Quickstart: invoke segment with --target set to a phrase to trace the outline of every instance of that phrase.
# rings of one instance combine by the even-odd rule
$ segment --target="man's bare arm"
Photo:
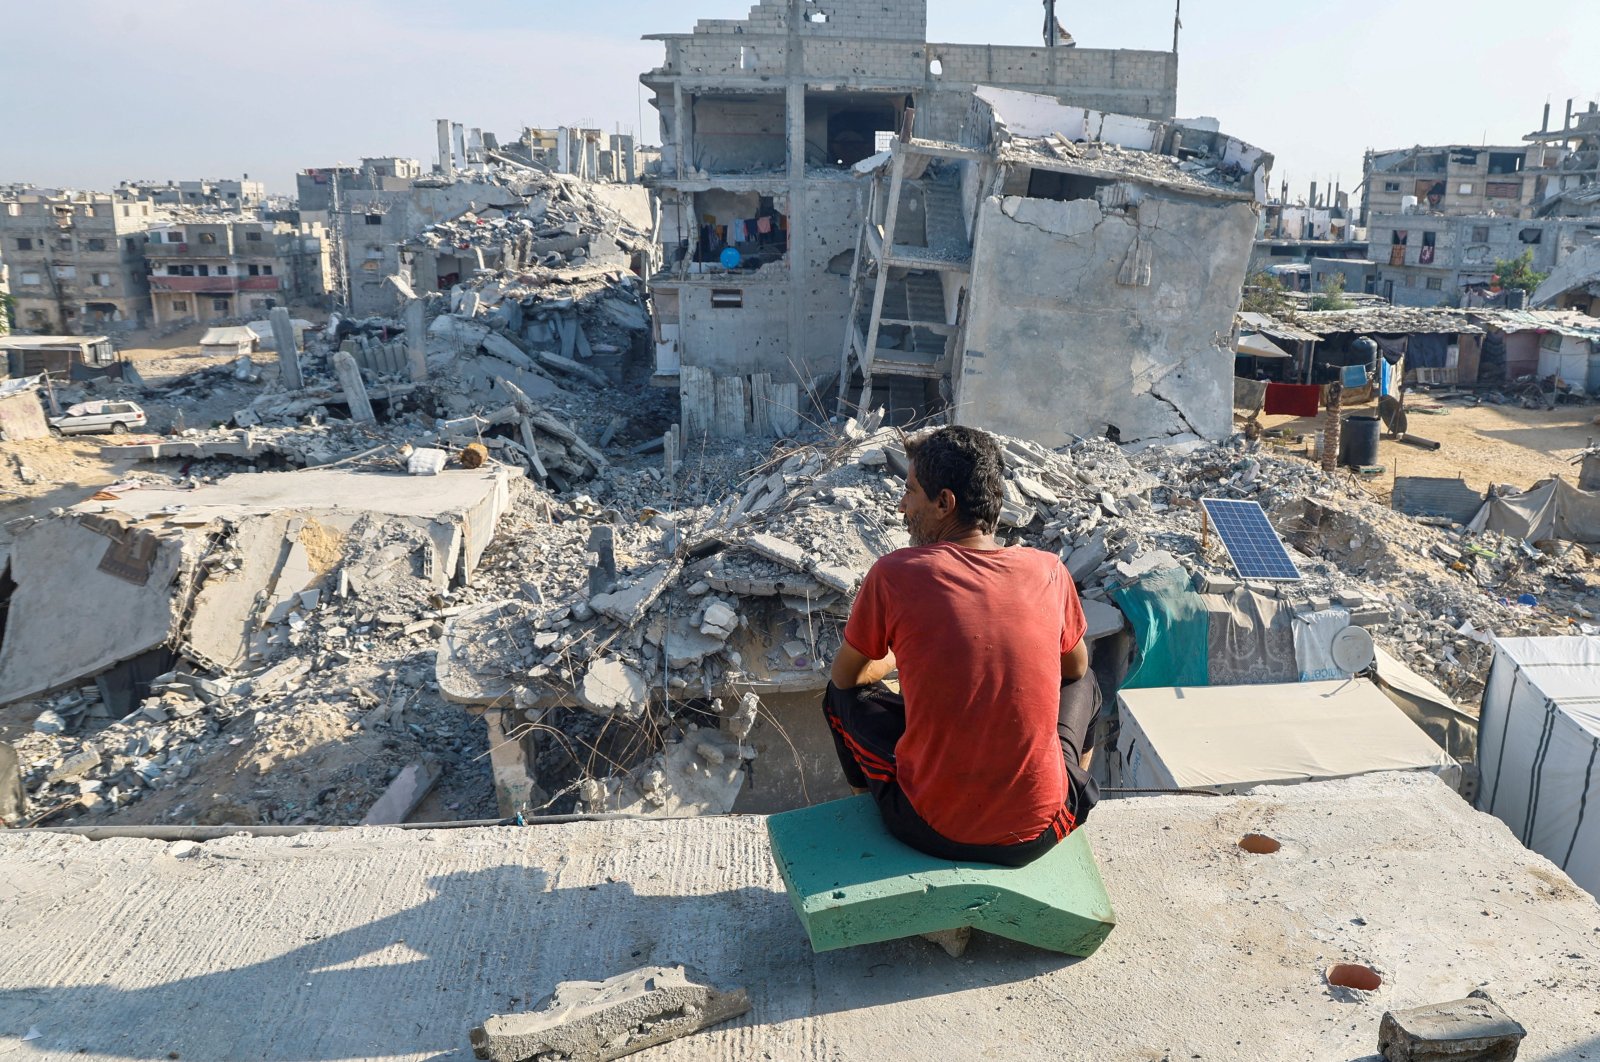
[[[1061,655],[1061,669],[1063,681],[1075,681],[1082,678],[1089,672],[1090,658],[1086,640],[1080,639],[1077,645],[1072,650]]]
[[[893,671],[897,665],[892,650],[884,658],[873,660],[846,643],[842,643],[840,651],[832,665],[830,677],[835,687],[841,689],[847,689],[871,684],[881,680]]]

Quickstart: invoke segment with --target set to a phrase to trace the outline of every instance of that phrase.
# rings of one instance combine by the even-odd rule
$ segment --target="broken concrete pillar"
[[[404,313],[405,338],[410,380],[415,383],[425,382],[428,374],[427,359],[427,339],[425,327],[425,307],[422,300],[414,299],[407,303]]]
[[[449,118],[437,119],[437,135],[441,174],[448,179],[454,179],[455,169],[451,147],[451,124]]]
[[[299,352],[292,320],[287,307],[275,307],[269,315],[280,364],[280,380],[285,388],[291,390],[301,390],[304,385],[299,359]]]
[[[340,380],[353,421],[360,423],[374,424],[376,420],[359,367],[354,358],[348,351],[340,350],[333,355],[332,360],[333,366]]]
[[[470,1032],[475,1057],[493,1062],[530,1062],[535,1059],[558,1058],[572,1062],[608,1062],[748,1013],[750,1002],[743,988],[724,992],[702,981],[698,973],[681,966],[645,967],[598,982],[586,981],[562,982],[535,1013],[493,1016]]]
[[[1380,1023],[1379,1051],[1387,1062],[1513,1062],[1527,1030],[1508,1016],[1487,994],[1480,990],[1463,999],[1384,1014]]]
[[[591,528],[587,552],[594,557],[588,580],[588,593],[591,598],[612,591],[617,581],[614,528],[609,525],[597,524]]]
[[[677,471],[680,452],[680,441],[681,429],[679,424],[673,424],[663,436],[664,474],[668,481],[672,480]]]

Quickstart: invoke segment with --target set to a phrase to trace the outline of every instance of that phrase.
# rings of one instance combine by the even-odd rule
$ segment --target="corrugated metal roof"
[[[1484,329],[1463,312],[1451,309],[1386,306],[1345,310],[1305,311],[1295,314],[1295,324],[1321,337],[1341,333],[1420,334],[1454,333],[1459,334],[1484,334]]]
[[[1392,508],[1409,515],[1447,517],[1455,522],[1465,524],[1475,516],[1485,500],[1484,495],[1471,489],[1463,480],[1455,478],[1396,476],[1391,499]]]
[[[1531,331],[1547,331],[1574,338],[1600,340],[1600,318],[1590,317],[1577,311],[1498,309],[1470,310],[1473,317],[1504,332]]]

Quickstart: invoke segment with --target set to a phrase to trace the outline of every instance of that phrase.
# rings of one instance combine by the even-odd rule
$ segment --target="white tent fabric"
[[[1554,539],[1586,544],[1600,543],[1600,492],[1582,491],[1558,476],[1521,494],[1489,498],[1468,526],[1474,533],[1486,529],[1531,541]]]
[[[1242,791],[1262,784],[1290,784],[1384,771],[1429,770],[1455,788],[1460,782],[1460,765],[1423,733],[1375,686],[1364,678],[1264,685],[1127,689],[1118,694],[1123,719],[1118,746],[1123,767],[1123,785],[1144,788],[1201,788],[1225,793]]]
[[[1600,898],[1600,637],[1552,637],[1499,639],[1484,696],[1479,733],[1479,765],[1482,777],[1477,806],[1501,819],[1524,845],[1558,865],[1580,886]]]

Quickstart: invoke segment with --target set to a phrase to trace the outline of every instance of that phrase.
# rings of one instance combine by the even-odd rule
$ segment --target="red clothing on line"
[[[1268,415],[1288,415],[1302,417],[1315,417],[1319,410],[1321,388],[1316,385],[1301,385],[1271,382],[1267,386],[1264,412]]]
[[[1087,624],[1072,580],[1057,556],[1021,546],[986,552],[944,542],[898,550],[880,559],[866,575],[843,635],[853,648],[875,660],[894,650],[906,705],[906,729],[894,751],[896,780],[918,815],[948,841],[975,845],[1015,844],[1033,839],[1053,823],[1068,800],[1068,782],[1058,732],[1061,678],[1060,657],[1080,642]]]

